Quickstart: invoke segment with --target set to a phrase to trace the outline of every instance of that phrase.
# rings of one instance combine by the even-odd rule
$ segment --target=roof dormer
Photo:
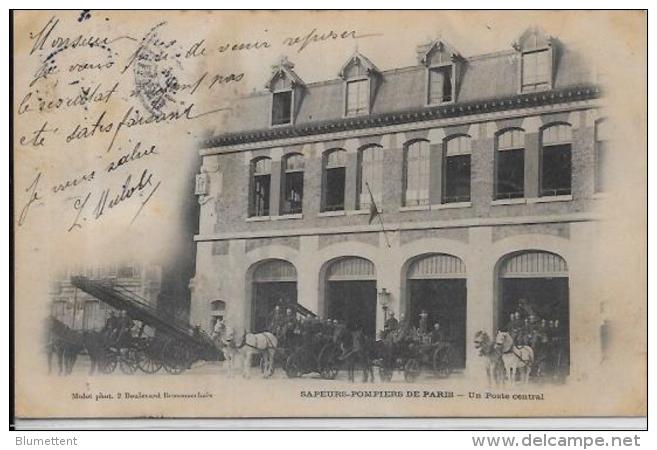
[[[427,105],[437,105],[451,103],[455,102],[458,84],[463,63],[463,59],[459,53],[450,45],[441,39],[437,39],[425,44],[419,46],[417,50],[418,62],[427,68],[426,83],[426,101]]]
[[[270,122],[272,126],[292,125],[301,100],[301,96],[304,84],[300,77],[293,70],[294,64],[288,60],[286,56],[282,56],[278,63],[272,66],[272,74],[265,87],[271,92],[271,117]]]
[[[378,85],[380,72],[370,60],[359,52],[355,50],[354,54],[343,64],[338,75],[344,80],[344,112],[345,116],[365,115],[370,113],[371,109]]]
[[[552,89],[554,77],[555,42],[553,38],[547,34],[539,27],[530,27],[512,44],[513,48],[517,51],[520,59],[518,66],[518,77],[519,81],[518,92],[523,93],[543,91]]]

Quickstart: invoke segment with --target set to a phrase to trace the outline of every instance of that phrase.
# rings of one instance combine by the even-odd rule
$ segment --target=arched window
[[[443,203],[466,202],[470,202],[471,184],[470,180],[471,174],[471,140],[469,136],[464,135],[451,138],[445,141],[445,146],[443,170]]]
[[[600,192],[604,191],[607,183],[606,179],[607,161],[608,157],[609,137],[608,121],[604,119],[596,121],[595,126],[595,191]]]
[[[404,205],[408,206],[429,205],[429,185],[430,163],[430,150],[428,141],[420,140],[411,143],[407,146],[405,154],[404,198]]]
[[[517,129],[512,129],[503,132],[497,136],[497,149],[495,157],[495,171],[496,175],[495,190],[495,199],[501,199],[522,198],[524,195],[524,159],[525,137],[523,130]]]
[[[371,146],[361,150],[359,163],[359,178],[360,182],[359,197],[359,209],[365,209],[370,208],[373,196],[374,201],[380,206],[382,200],[383,168],[383,148],[379,146]]]
[[[251,186],[251,216],[268,216],[270,212],[271,166],[271,159],[267,157],[254,159],[251,164],[251,171],[252,175]]]
[[[283,191],[282,214],[297,214],[302,213],[304,172],[304,159],[302,154],[290,154],[283,159]]]
[[[571,190],[572,165],[571,158],[572,136],[571,126],[567,124],[555,124],[543,129],[541,136],[541,173],[540,196],[571,195]]]
[[[345,196],[346,158],[346,151],[341,149],[335,149],[325,153],[324,162],[324,184],[323,207],[323,211],[335,211],[344,210]]]
[[[215,300],[210,303],[211,315],[216,316],[218,315],[223,317],[225,313],[226,308],[226,304],[224,301],[220,300]]]

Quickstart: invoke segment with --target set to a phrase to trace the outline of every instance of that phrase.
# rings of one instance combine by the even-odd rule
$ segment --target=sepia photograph
[[[16,420],[138,418],[228,419],[646,417],[647,406],[647,11],[330,11],[19,10],[12,12],[12,133],[14,402]]]

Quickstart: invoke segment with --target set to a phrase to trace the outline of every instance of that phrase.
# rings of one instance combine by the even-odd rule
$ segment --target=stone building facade
[[[358,51],[335,71],[339,78],[307,85],[286,58],[275,64],[265,90],[239,99],[222,131],[204,142],[196,192],[201,205],[195,277],[192,281],[191,321],[210,329],[217,314],[257,331],[275,304],[295,301],[324,317],[338,318],[374,334],[391,312],[415,323],[423,310],[431,323],[438,322],[459,350],[459,365],[469,367],[477,357],[471,345],[477,330],[493,331],[505,326],[511,313],[527,305],[541,318],[558,322],[567,341],[571,374],[591,356],[588,349],[569,338],[573,327],[597,339],[597,322],[590,320],[588,253],[594,243],[596,226],[594,210],[603,190],[604,158],[607,145],[600,90],[593,71],[575,49],[531,27],[508,48],[492,54],[466,57],[442,39],[417,46],[417,66],[383,71]],[[379,215],[371,217],[373,200]]]

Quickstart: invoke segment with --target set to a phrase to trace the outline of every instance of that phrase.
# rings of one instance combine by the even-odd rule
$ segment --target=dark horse
[[[345,363],[348,373],[348,380],[354,382],[355,380],[355,372],[362,369],[363,374],[362,381],[365,382],[369,381],[374,383],[374,378],[372,364],[372,350],[373,344],[362,330],[348,331],[345,329],[337,331],[333,339],[339,346],[342,351],[342,355],[338,358]]]
[[[78,356],[84,347],[83,343],[84,341],[80,333],[70,328],[56,318],[51,316],[48,320],[47,327],[48,332],[46,348],[48,365],[48,374],[52,373],[52,359],[55,354],[57,358],[58,370],[59,375],[67,375],[71,374]]]

